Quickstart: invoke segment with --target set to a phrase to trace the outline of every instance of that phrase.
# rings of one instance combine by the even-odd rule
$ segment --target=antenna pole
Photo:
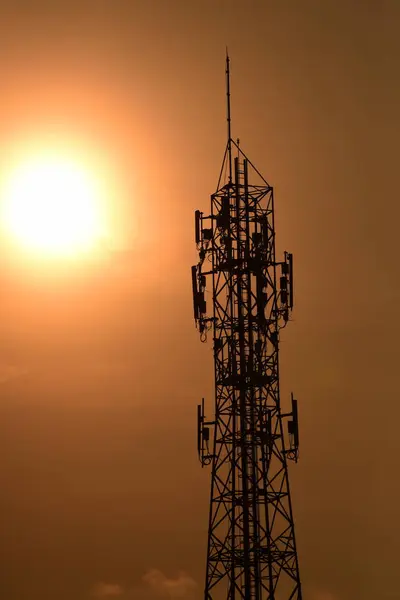
[[[226,50],[226,84],[227,106],[227,122],[228,144],[228,152],[229,174],[229,183],[232,183],[232,155],[231,132],[231,120],[230,97],[230,61],[228,53],[228,50]]]

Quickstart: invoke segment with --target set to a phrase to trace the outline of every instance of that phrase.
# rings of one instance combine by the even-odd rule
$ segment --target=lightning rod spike
[[[228,142],[227,147],[228,151],[229,173],[229,183],[232,183],[232,154],[231,131],[231,118],[230,95],[230,60],[228,52],[228,48],[226,46],[226,85],[227,107],[227,126]]]

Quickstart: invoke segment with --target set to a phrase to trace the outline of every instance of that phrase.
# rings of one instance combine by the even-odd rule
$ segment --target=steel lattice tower
[[[200,261],[192,270],[195,319],[203,342],[211,331],[214,345],[215,387],[215,418],[207,422],[204,412],[204,400],[198,408],[198,450],[202,465],[211,464],[212,471],[205,592],[205,600],[302,600],[288,472],[288,459],[298,459],[298,434],[297,401],[292,398],[291,412],[283,413],[280,400],[278,351],[280,330],[286,326],[293,303],[293,256],[285,251],[283,261],[276,261],[273,189],[255,168],[231,135],[229,56],[226,65],[228,139],[217,190],[211,197],[211,214],[205,215],[197,210],[195,214],[195,234]],[[212,316],[208,316],[205,298],[207,282],[212,282]]]

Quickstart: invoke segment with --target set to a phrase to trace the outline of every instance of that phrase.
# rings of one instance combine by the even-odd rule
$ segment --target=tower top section
[[[223,160],[218,180],[217,189],[226,186],[232,190],[234,186],[235,164],[236,157],[242,161],[247,160],[249,168],[249,175],[251,170],[252,181],[255,185],[271,187],[255,166],[246,155],[241,147],[239,139],[233,140],[232,135],[231,102],[231,79],[230,64],[231,62],[228,51],[226,47],[225,76],[226,74],[226,112],[227,134],[227,141]]]
[[[227,134],[228,138],[227,143],[228,154],[229,170],[229,183],[232,183],[232,150],[231,127],[231,115],[230,92],[230,60],[228,52],[228,49],[226,49],[226,85],[227,107]]]

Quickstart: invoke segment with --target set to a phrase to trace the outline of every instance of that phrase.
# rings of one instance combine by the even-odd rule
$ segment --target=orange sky
[[[28,2],[17,0],[0,9],[0,171],[3,178],[15,147],[42,142],[75,148],[107,172],[108,192],[118,223],[118,234],[99,260],[73,268],[60,263],[56,272],[30,268],[4,254],[0,258],[0,468],[1,493],[0,596],[6,600],[84,600],[96,597],[157,599],[172,588],[199,599],[203,581],[210,472],[197,464],[195,430],[196,403],[205,394],[210,406],[213,392],[211,346],[200,345],[192,320],[190,267],[196,260],[193,210],[206,210],[218,176],[225,144],[224,46],[231,52],[233,135],[240,137],[244,150],[275,189],[279,251],[294,252],[296,304],[293,323],[285,331],[281,347],[283,397],[293,389],[300,401],[301,461],[290,469],[301,570],[307,600],[395,600],[398,596],[396,541],[400,534],[400,490],[396,477],[400,457],[397,348],[400,327],[396,315],[400,292],[397,241],[399,215],[396,156],[399,125],[400,88],[398,78],[400,6],[396,0],[355,2],[201,0]]]

